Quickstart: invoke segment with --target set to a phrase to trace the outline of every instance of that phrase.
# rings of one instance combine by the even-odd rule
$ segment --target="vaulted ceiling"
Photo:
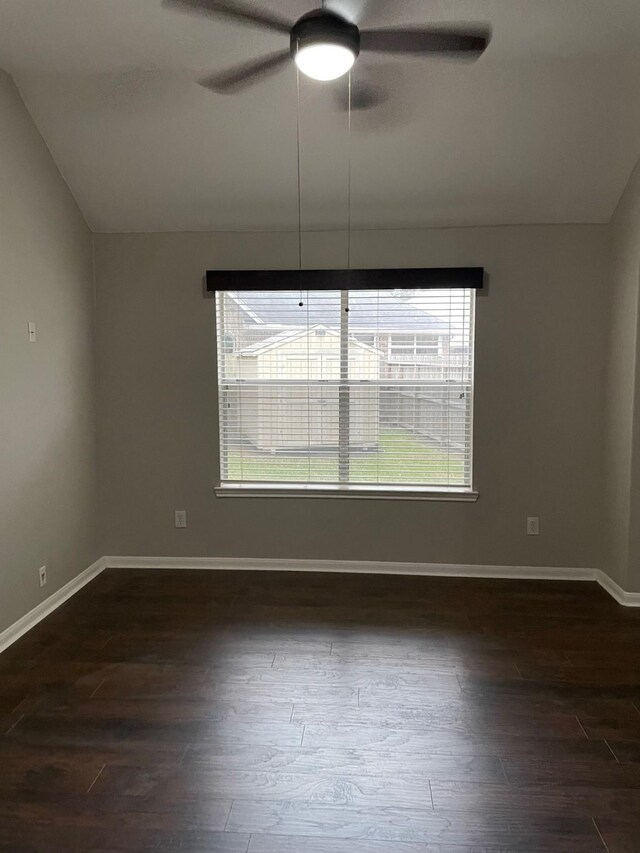
[[[304,229],[340,228],[347,223],[349,152],[351,157],[352,221],[354,228],[388,228],[457,225],[608,221],[640,152],[640,1],[631,0],[335,0],[327,4],[365,26],[393,26],[465,21],[490,22],[494,37],[485,55],[475,64],[360,56],[354,71],[354,86],[364,79],[384,87],[386,99],[379,107],[354,114],[350,144],[346,114],[340,107],[347,79],[324,85],[302,78],[300,94],[302,215]],[[204,73],[286,46],[286,38],[219,20],[167,11],[158,0],[0,0],[0,65],[11,74],[88,221],[94,231],[244,230],[297,228],[296,72],[293,65],[244,94],[215,96],[195,83]],[[272,0],[271,7],[294,20],[315,5],[303,0]]]

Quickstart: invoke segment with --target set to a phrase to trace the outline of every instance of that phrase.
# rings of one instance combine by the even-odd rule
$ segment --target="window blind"
[[[221,484],[299,484],[337,486],[471,488],[472,470],[473,359],[475,290],[455,287],[442,289],[316,290],[217,290],[216,297]]]

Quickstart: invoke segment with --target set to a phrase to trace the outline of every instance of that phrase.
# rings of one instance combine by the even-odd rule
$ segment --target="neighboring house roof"
[[[333,327],[339,317],[340,295],[338,291],[326,291],[321,299],[310,299],[300,310],[300,321],[296,316],[301,296],[300,291],[278,291],[276,297],[269,291],[244,291],[231,294],[233,299],[246,311],[249,320],[260,324],[278,327],[287,326],[299,326],[300,322]],[[387,295],[378,302],[377,291],[354,291],[350,293],[349,326],[354,331],[418,332],[449,334],[453,332],[449,323],[403,300]]]
[[[310,328],[298,331],[285,331],[253,344],[235,353],[235,355],[245,357],[255,357],[273,349],[310,335],[318,331],[324,331],[327,336],[339,338],[339,333],[334,330],[320,324],[316,324]],[[350,345],[359,347],[380,356],[380,350],[351,338]]]

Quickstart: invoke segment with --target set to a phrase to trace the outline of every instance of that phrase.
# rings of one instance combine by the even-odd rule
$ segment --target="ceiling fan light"
[[[338,44],[325,42],[303,46],[295,53],[295,61],[300,71],[313,79],[321,81],[329,81],[339,78],[350,70],[356,60],[356,53],[348,47]]]

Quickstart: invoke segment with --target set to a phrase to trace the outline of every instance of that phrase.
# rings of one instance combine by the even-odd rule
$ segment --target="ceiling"
[[[304,229],[338,229],[348,223],[349,149],[351,153],[351,219],[353,228],[407,228],[424,226],[608,221],[640,152],[640,3],[636,0],[334,0],[328,4],[365,26],[395,26],[457,21],[491,22],[494,37],[485,55],[475,64],[361,56],[354,71],[354,86],[363,78],[384,82],[389,99],[374,110],[354,114],[350,146],[346,114],[335,105],[345,93],[345,79],[326,85],[302,79],[300,93],[302,220]],[[0,65],[11,74],[93,231],[253,230],[298,228],[296,80],[294,65],[242,95],[218,96],[195,84],[203,74],[285,46],[287,37],[163,9],[160,0],[0,0]],[[272,0],[270,7],[293,20],[315,5],[301,0]]]

